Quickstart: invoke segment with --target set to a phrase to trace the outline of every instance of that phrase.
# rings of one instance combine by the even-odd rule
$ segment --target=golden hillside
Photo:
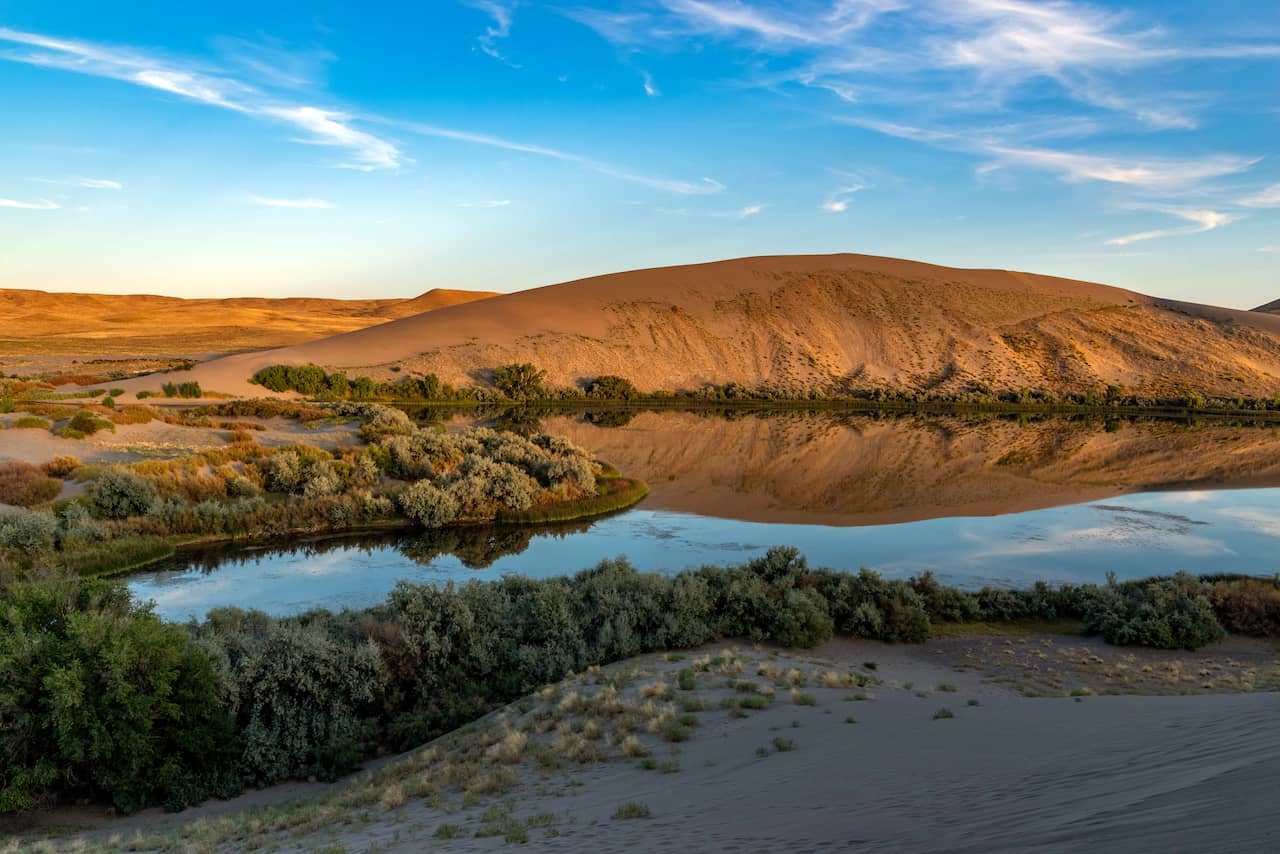
[[[645,391],[730,383],[783,388],[895,388],[941,392],[965,390],[979,382],[993,389],[1092,390],[1110,384],[1149,394],[1271,395],[1280,393],[1280,317],[1162,300],[1109,286],[1011,271],[957,269],[861,255],[765,257],[620,273],[499,296],[287,348],[220,359],[198,366],[191,374],[207,389],[257,396],[263,390],[246,382],[259,368],[275,363],[314,363],[384,380],[432,371],[457,386],[482,384],[493,365],[529,360],[547,371],[550,383],[572,386],[603,373],[625,376]]]

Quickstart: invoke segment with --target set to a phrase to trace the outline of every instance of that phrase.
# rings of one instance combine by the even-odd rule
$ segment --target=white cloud
[[[1280,183],[1270,185],[1270,186],[1255,194],[1240,200],[1239,204],[1249,207],[1280,207]]]
[[[1235,215],[1211,210],[1188,209],[1156,206],[1149,209],[1174,216],[1193,224],[1187,226],[1153,230],[1126,235],[1107,240],[1106,245],[1124,246],[1137,242],[1174,236],[1207,232],[1229,224],[1239,219]]]
[[[263,114],[289,123],[309,134],[309,138],[303,138],[295,140],[306,143],[347,148],[354,156],[354,161],[342,165],[367,171],[378,169],[394,169],[401,163],[401,154],[395,145],[351,126],[351,116],[344,113],[307,106],[288,107],[266,107],[261,110]]]
[[[4,198],[0,198],[0,208],[6,208],[32,210],[52,210],[57,209],[61,206],[49,200],[40,200],[33,202],[26,202]]]
[[[1270,253],[1280,252],[1280,245],[1269,245],[1261,247],[1256,251]]]
[[[508,199],[502,199],[500,200],[485,200],[473,202],[462,202],[458,204],[459,207],[468,208],[497,208],[510,206],[513,202]]]
[[[657,87],[651,74],[647,72],[642,72],[642,77],[643,87],[645,94],[651,97],[655,97],[661,94]]]
[[[1099,181],[1152,189],[1169,190],[1190,186],[1206,180],[1245,171],[1261,159],[1232,155],[1212,155],[1197,159],[1173,159],[1153,157],[1116,157],[1038,148],[1016,148],[999,145],[985,145],[985,149],[1007,163],[1030,166],[1056,172],[1071,182]]]
[[[739,219],[743,219],[755,216],[763,212],[766,206],[763,204],[754,204],[745,207],[738,211],[737,215]]]
[[[262,206],[278,208],[307,209],[330,209],[335,207],[333,203],[323,200],[309,197],[300,199],[269,198],[254,195],[249,198],[255,204]]]
[[[478,39],[480,50],[487,55],[500,60],[506,61],[505,57],[498,51],[497,42],[509,36],[516,6],[516,2],[497,2],[497,0],[463,0],[464,4],[488,15],[494,21]]]
[[[35,178],[28,179],[38,183],[80,187],[90,189],[97,189],[118,191],[123,189],[124,185],[120,181],[83,177],[61,179]]]
[[[840,213],[846,211],[853,195],[867,188],[863,183],[854,183],[836,190],[821,204],[821,209],[833,213]]]
[[[404,160],[396,145],[353,127],[353,117],[341,111],[303,104],[282,102],[259,90],[221,73],[213,73],[190,64],[149,55],[133,49],[111,47],[0,28],[0,42],[21,45],[25,48],[0,51],[0,59],[62,69],[93,76],[110,78],[161,91],[207,105],[287,123],[307,133],[309,137],[298,141],[349,149],[352,159],[339,165],[368,170],[397,168]]]

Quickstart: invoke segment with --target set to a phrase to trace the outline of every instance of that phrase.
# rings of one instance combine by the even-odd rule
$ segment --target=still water
[[[971,586],[1102,580],[1109,570],[1124,578],[1184,571],[1273,574],[1280,569],[1280,439],[1270,427],[1178,423],[1169,421],[1093,423],[1056,419],[1031,422],[918,415],[889,417],[860,414],[775,412],[721,417],[710,413],[646,412],[632,416],[558,415],[525,425],[568,436],[624,470],[650,481],[653,494],[635,509],[590,523],[543,528],[484,529],[358,538],[332,538],[191,554],[131,579],[131,589],[169,619],[200,618],[212,608],[232,604],[284,615],[312,608],[363,607],[377,603],[401,579],[418,582],[495,578],[508,573],[542,576],[570,573],[622,554],[641,570],[674,571],[690,566],[742,562],[780,544],[797,546],[814,565],[846,569],[870,568],[896,578],[931,569],[945,582]]]

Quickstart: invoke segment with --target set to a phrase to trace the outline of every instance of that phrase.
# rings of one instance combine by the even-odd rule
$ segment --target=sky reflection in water
[[[1040,579],[1056,582],[1101,581],[1109,570],[1126,579],[1176,571],[1274,573],[1280,536],[1280,489],[1263,489],[1145,493],[1080,504],[991,517],[933,519],[889,525],[839,527],[751,522],[641,508],[572,529],[515,532],[510,543],[456,546],[472,563],[490,563],[482,569],[468,568],[457,555],[432,548],[415,562],[397,543],[412,543],[413,538],[383,538],[373,544],[337,540],[317,549],[236,551],[201,568],[175,568],[136,575],[129,586],[141,598],[154,600],[159,613],[169,619],[201,618],[211,608],[227,605],[258,608],[273,614],[295,613],[313,607],[364,608],[381,601],[399,578],[422,583],[496,578],[509,572],[538,577],[569,573],[622,554],[641,570],[676,570],[705,563],[734,564],[759,555],[772,545],[795,545],[816,565],[844,569],[871,568],[896,578],[930,569],[946,582],[968,586],[1029,584]]]

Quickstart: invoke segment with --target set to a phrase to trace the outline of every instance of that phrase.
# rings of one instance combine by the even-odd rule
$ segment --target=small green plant
[[[856,702],[866,701],[868,698],[866,694],[861,692],[854,692],[856,693],[849,694],[844,697],[845,701]]]
[[[769,755],[769,751],[764,747],[757,747],[755,751],[755,755],[761,758],[765,757]]]
[[[969,699],[966,704],[971,707],[975,707],[981,705],[977,699]]]
[[[773,746],[777,752],[789,752],[795,749],[795,741],[788,739],[784,739],[780,737],[775,737],[772,741]]]
[[[855,724],[857,723],[856,719],[852,716],[848,716],[844,719],[846,724]]]
[[[949,708],[941,707],[933,713],[932,718],[934,720],[950,719],[956,717],[954,712],[952,712]]]
[[[942,692],[954,693],[957,690],[955,684],[943,682],[938,685],[935,690]]]
[[[656,770],[658,767],[658,761],[650,756],[643,759],[638,764],[642,770]]]
[[[650,809],[646,804],[638,802],[628,802],[618,806],[612,817],[614,820],[644,818],[650,817],[651,813]]]
[[[677,678],[678,686],[681,690],[688,691],[696,690],[696,673],[690,668],[683,668],[678,673]]]
[[[817,706],[817,700],[814,695],[806,693],[793,693],[792,697],[793,701],[796,705],[809,706]]]
[[[663,726],[662,735],[665,740],[671,742],[682,742],[688,740],[691,734],[690,728],[686,725],[678,721],[669,721]]]
[[[669,760],[658,764],[658,769],[661,774],[669,774],[676,773],[680,770],[679,763],[674,760]]]
[[[770,699],[763,695],[752,695],[738,698],[737,699],[736,708],[753,710],[757,711],[762,710],[768,707],[770,703]]]
[[[435,839],[449,840],[462,838],[466,836],[466,831],[459,825],[445,823],[440,825],[433,834]]]

